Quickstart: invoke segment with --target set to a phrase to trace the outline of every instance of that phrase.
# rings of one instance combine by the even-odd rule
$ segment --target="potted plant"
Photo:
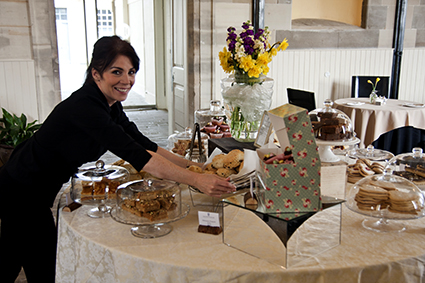
[[[0,120],[0,167],[6,163],[15,147],[24,141],[30,138],[40,128],[42,124],[36,124],[37,120],[27,124],[27,118],[25,114],[23,114],[19,117],[14,114],[9,113],[8,111],[3,108],[2,109],[3,116]]]

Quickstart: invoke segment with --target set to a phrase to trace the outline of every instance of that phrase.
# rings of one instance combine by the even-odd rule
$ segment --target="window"
[[[100,10],[101,9],[97,10],[97,17],[98,21],[97,24],[98,30],[98,34],[99,38],[105,36],[109,36],[114,35],[113,22],[112,18],[113,19],[111,10],[102,9]]]
[[[55,8],[56,20],[61,20],[66,21],[67,19],[67,8]]]

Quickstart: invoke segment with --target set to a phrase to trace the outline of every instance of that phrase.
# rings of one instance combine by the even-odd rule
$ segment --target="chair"
[[[313,92],[289,88],[287,88],[287,92],[288,100],[289,104],[292,104],[301,107],[306,108],[309,112],[315,109],[316,109],[315,97]]]
[[[355,98],[360,97],[369,97],[373,87],[368,81],[369,79],[373,83],[375,83],[377,77],[381,78],[376,87],[378,97],[379,96],[384,96],[388,98],[389,92],[389,87],[390,77],[386,76],[352,76],[352,88],[351,97]]]

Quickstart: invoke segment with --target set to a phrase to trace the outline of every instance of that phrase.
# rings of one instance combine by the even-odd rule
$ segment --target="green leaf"
[[[16,147],[17,145],[33,136],[36,131],[40,128],[42,124],[36,124],[37,120],[30,123],[28,123],[26,115],[22,113],[19,117],[14,114],[9,113],[8,111],[3,108],[2,109],[3,116],[0,121],[4,125],[0,126],[0,143]]]

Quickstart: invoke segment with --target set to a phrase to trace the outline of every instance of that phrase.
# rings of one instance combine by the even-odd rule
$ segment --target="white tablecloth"
[[[334,102],[334,108],[341,110],[350,117],[354,125],[354,130],[361,141],[360,144],[361,147],[366,147],[379,138],[380,135],[395,129],[407,126],[411,126],[415,128],[425,129],[425,107],[419,108],[415,108],[403,106],[406,103],[413,103],[413,102],[391,99],[387,100],[386,105],[376,105],[370,104],[368,98],[346,98],[342,99],[339,99]],[[364,104],[358,105],[352,105],[356,102],[361,102]]]
[[[349,210],[343,204],[342,215],[342,232],[340,245],[309,259],[303,261],[287,269],[283,269],[276,265],[223,244],[221,235],[217,236],[197,232],[198,222],[197,210],[205,207],[192,207],[188,216],[180,221],[172,223],[173,231],[166,236],[154,239],[142,239],[134,237],[130,232],[131,226],[118,223],[111,218],[94,219],[87,216],[88,207],[82,207],[73,212],[61,212],[59,219],[59,232],[56,282],[97,282],[101,283],[114,282],[261,282],[412,282],[425,282],[425,218],[407,221],[407,231],[400,233],[380,233],[371,231],[362,227],[363,216]],[[253,213],[247,213],[246,225],[255,225],[263,233],[266,227]],[[272,233],[269,237],[262,237],[268,247],[277,238]]]

